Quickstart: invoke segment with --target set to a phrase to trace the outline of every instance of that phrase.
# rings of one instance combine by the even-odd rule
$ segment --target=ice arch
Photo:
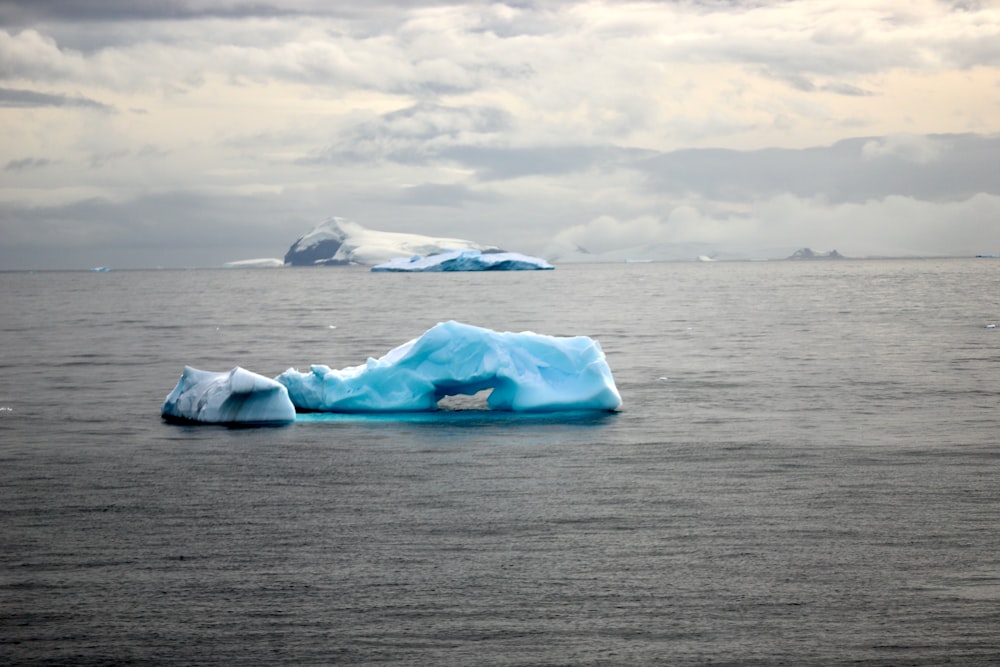
[[[501,332],[450,321],[436,325],[420,336],[362,365],[336,370],[324,365],[313,365],[306,374],[290,368],[276,378],[287,390],[292,402],[298,410],[337,412],[433,411],[442,397],[459,394],[472,395],[487,389],[492,390],[487,400],[489,409],[515,411],[614,410],[620,407],[621,399],[600,344],[587,336],[557,337],[527,332]]]

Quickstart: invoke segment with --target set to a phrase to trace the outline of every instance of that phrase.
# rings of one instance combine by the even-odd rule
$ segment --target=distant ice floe
[[[324,365],[314,365],[305,374],[291,368],[272,380],[237,367],[228,373],[215,373],[186,367],[178,385],[167,398],[162,408],[163,417],[195,422],[224,423],[284,423],[295,420],[295,411],[362,413],[437,411],[438,401],[447,396],[472,395],[488,390],[487,408],[511,412],[615,411],[623,404],[605,356],[598,342],[586,336],[558,337],[526,332],[499,332],[451,321],[437,324],[421,336],[393,349],[379,359],[370,358],[365,364],[336,370]]]
[[[551,270],[555,267],[543,259],[512,252],[484,252],[473,249],[453,250],[427,256],[400,257],[372,267],[372,272],[443,272]]]
[[[277,258],[257,258],[251,259],[228,262],[223,265],[224,268],[231,269],[260,268],[279,268],[284,266],[284,260]]]

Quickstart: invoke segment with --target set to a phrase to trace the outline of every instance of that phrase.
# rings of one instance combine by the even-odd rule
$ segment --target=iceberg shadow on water
[[[548,412],[518,412],[483,409],[472,409],[468,410],[446,410],[410,412],[356,413],[334,412],[300,412],[295,422],[304,424],[319,423],[368,424],[391,423],[422,424],[441,426],[469,427],[492,426],[500,426],[504,427],[524,425],[533,426],[553,424],[568,424],[585,425],[606,423],[618,417],[620,413],[615,411],[601,410],[567,410]]]

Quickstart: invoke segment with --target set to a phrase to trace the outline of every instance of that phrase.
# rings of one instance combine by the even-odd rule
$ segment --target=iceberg
[[[419,255],[407,258],[400,257],[372,267],[372,272],[437,272],[550,270],[555,267],[543,259],[512,252],[485,252],[473,250],[452,250],[424,257]]]
[[[306,374],[290,368],[275,379],[287,388],[292,403],[301,411],[340,412],[400,412],[437,410],[440,398],[453,395],[473,395],[484,390],[491,390],[486,403],[489,409],[528,412],[549,412],[567,410],[617,410],[622,402],[604,354],[598,342],[586,336],[557,337],[527,332],[498,332],[453,321],[436,324],[421,336],[390,351],[379,359],[369,358],[365,364],[336,370],[324,365],[313,365]]]
[[[232,269],[276,268],[285,267],[284,260],[277,258],[256,258],[254,259],[240,260],[228,262],[223,265],[223,268]]]
[[[844,257],[835,249],[828,252],[814,252],[811,248],[805,247],[796,251],[785,259],[792,260],[813,260],[836,259],[843,259]]]
[[[352,220],[339,217],[331,217],[318,224],[309,232],[295,241],[284,256],[284,264],[292,266],[356,265],[370,266],[389,261],[394,258],[438,253],[451,249],[471,249],[483,251],[499,251],[498,247],[485,245],[462,239],[433,237],[416,234],[378,231],[369,229]]]
[[[240,424],[255,425],[291,423],[295,420],[296,412],[284,385],[274,380],[239,367],[234,368],[228,372],[210,372],[186,366],[178,383],[165,400],[161,410],[162,416],[169,420],[224,424]]]

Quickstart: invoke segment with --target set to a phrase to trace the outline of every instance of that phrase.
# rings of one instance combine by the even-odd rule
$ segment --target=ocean
[[[43,665],[992,665],[1000,663],[1000,328],[1000,259],[925,259],[567,265],[543,273],[375,274],[361,268],[0,273],[0,663]],[[481,396],[450,400],[440,413],[370,417],[309,415],[281,429],[184,426],[163,422],[159,408],[187,365],[218,372],[238,365],[268,376],[317,362],[341,368],[365,362],[449,319],[501,330],[590,336],[601,342],[624,402],[619,413],[524,415],[485,412]]]

